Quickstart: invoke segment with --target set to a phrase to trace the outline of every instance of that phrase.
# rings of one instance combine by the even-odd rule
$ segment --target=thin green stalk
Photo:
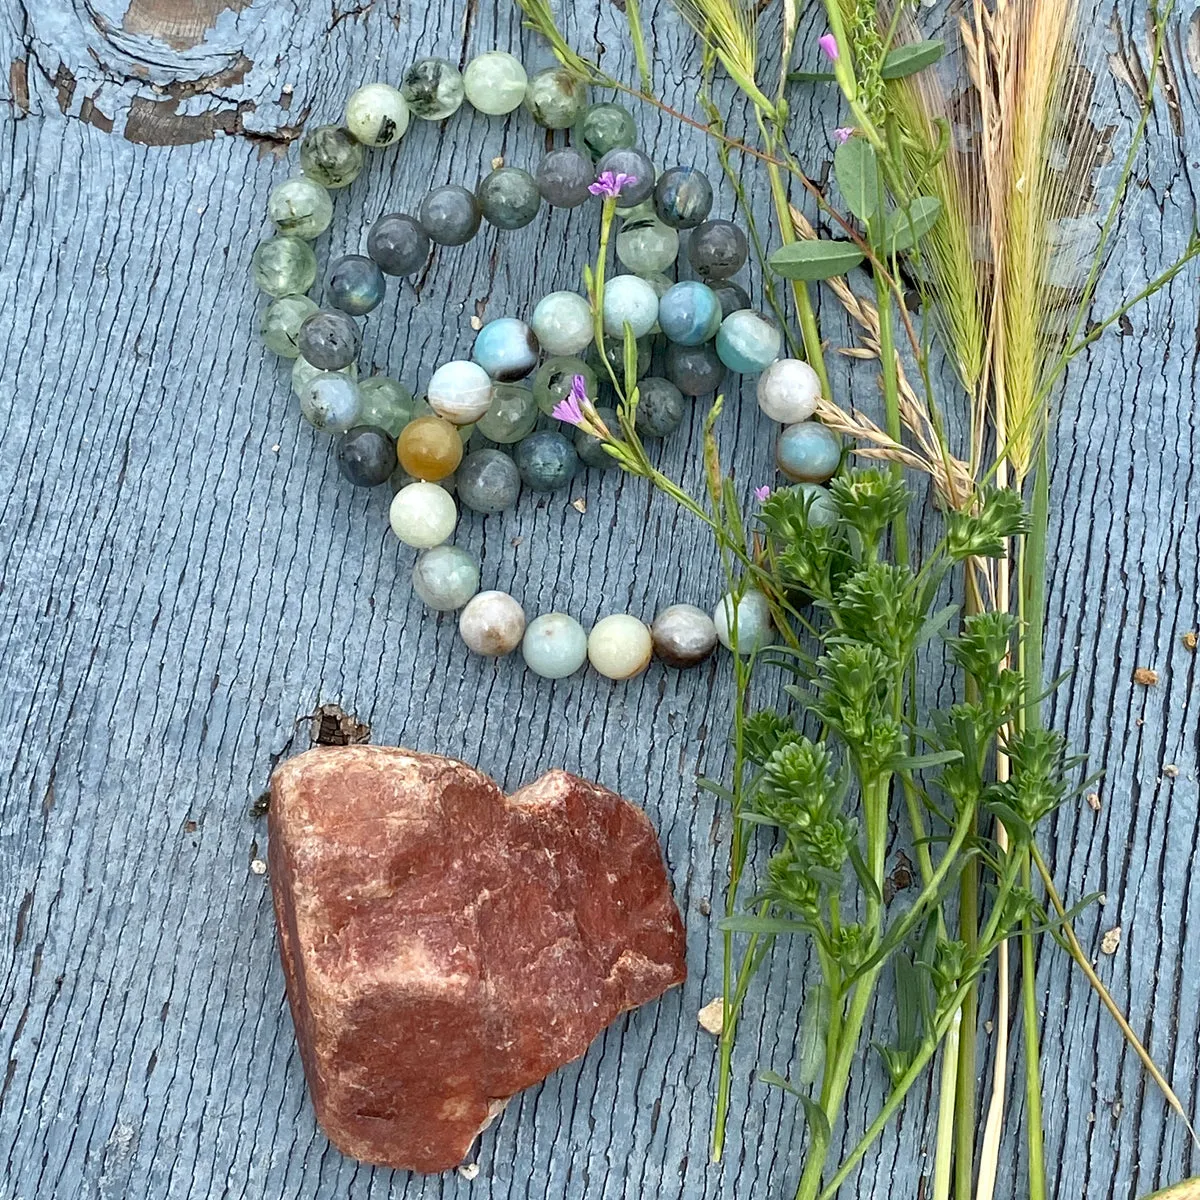
[[[886,430],[893,441],[900,443],[902,439],[902,425],[899,406],[899,395],[892,313],[892,299],[885,283],[876,278],[876,303],[879,325],[879,358],[882,375]],[[893,538],[896,561],[901,564],[909,563],[909,547],[906,515],[902,514],[893,521]],[[903,466],[896,461],[889,464],[890,472],[898,478],[903,474]]]
[[[1024,720],[1027,728],[1041,728],[1041,694],[1044,686],[1043,663],[1046,604],[1046,567],[1049,514],[1049,461],[1048,438],[1044,431],[1037,452],[1034,470],[1029,532],[1023,540],[1020,568],[1021,627],[1019,636],[1023,655],[1022,671],[1026,689]]]
[[[1045,1200],[1046,1184],[1043,1137],[1042,1094],[1036,987],[1034,941],[1031,918],[1027,913],[1021,921],[1021,943],[1023,1022],[1025,1042],[1026,1126],[1028,1156],[1029,1200]],[[1027,847],[1022,854],[1022,885],[1027,891],[1031,884],[1030,854]]]
[[[625,10],[642,87],[645,92],[652,93],[654,89],[648,54],[645,43],[639,5],[639,0],[625,0]]]
[[[949,1031],[944,1041],[937,1122],[938,1136],[935,1153],[932,1186],[932,1200],[949,1200],[952,1182],[952,1167],[954,1146],[953,1125],[956,1108],[958,1057],[962,1009],[958,1008],[955,1012]]]

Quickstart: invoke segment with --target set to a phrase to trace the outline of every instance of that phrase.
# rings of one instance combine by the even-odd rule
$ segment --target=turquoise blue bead
[[[481,435],[491,441],[503,444],[511,444],[519,441],[534,429],[539,413],[533,393],[528,387],[513,384],[497,383],[493,388],[493,397],[488,409],[475,426]]]
[[[714,291],[702,282],[686,281],[673,285],[659,300],[659,323],[664,334],[670,341],[689,346],[699,345],[715,337],[722,324],[721,304]]]
[[[423,551],[418,557],[412,571],[413,589],[424,603],[434,611],[453,611],[462,607],[479,591],[480,569],[473,557],[459,546],[439,545]]]
[[[655,185],[654,202],[658,217],[665,223],[677,229],[692,229],[707,219],[713,200],[713,190],[708,178],[698,168],[687,166],[677,166],[664,171]]]
[[[538,617],[527,626],[522,643],[522,654],[529,669],[543,678],[560,679],[571,675],[582,667],[587,658],[587,633],[576,619],[564,613],[549,613]]]
[[[579,467],[579,459],[571,442],[560,433],[550,430],[543,430],[526,437],[516,447],[514,458],[524,484],[533,491],[546,492],[568,487]]]
[[[734,614],[736,609],[736,630],[737,654],[745,656],[770,644],[772,640],[772,622],[768,602],[762,593],[754,589],[747,589],[738,603],[734,606],[732,594],[727,593],[718,604],[713,614],[713,620],[718,640],[727,649],[733,649],[735,619]]]
[[[822,483],[832,477],[840,462],[842,446],[837,435],[817,421],[805,421],[786,427],[780,434],[777,445],[776,460],[779,470],[788,478],[796,482]]]
[[[722,362],[731,370],[740,374],[755,374],[762,371],[778,358],[782,345],[782,335],[777,325],[763,315],[752,310],[739,310],[729,315],[721,324],[716,340],[716,350]]]
[[[616,461],[604,448],[604,441],[582,429],[577,429],[574,436],[574,445],[581,462],[589,468],[602,470],[617,466]],[[597,415],[614,435],[621,436],[616,411],[609,407],[596,406]]]
[[[455,473],[457,494],[461,503],[468,509],[485,514],[497,513],[513,507],[518,499],[521,481],[518,469],[512,458],[501,450],[483,449],[467,454]]]
[[[539,343],[529,325],[515,318],[504,317],[489,321],[477,334],[472,357],[495,381],[512,382],[524,377],[535,369],[539,356]]]

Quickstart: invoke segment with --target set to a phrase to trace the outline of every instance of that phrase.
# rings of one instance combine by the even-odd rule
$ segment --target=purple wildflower
[[[767,484],[754,489],[754,496],[757,501],[762,502],[769,498],[771,493],[771,489]]]
[[[611,433],[599,416],[586,393],[586,384],[583,375],[574,375],[570,394],[555,406],[551,414],[554,418],[577,427],[587,434],[606,440],[611,438]]]
[[[836,37],[831,33],[827,33],[818,38],[818,44],[821,50],[832,63],[838,60],[840,51]]]
[[[621,172],[604,171],[598,177],[596,181],[590,185],[588,189],[591,194],[612,199],[618,198],[622,189],[628,185],[637,184],[638,177]]]
[[[838,127],[833,130],[833,135],[839,144],[844,144],[855,134],[856,130],[854,127]]]

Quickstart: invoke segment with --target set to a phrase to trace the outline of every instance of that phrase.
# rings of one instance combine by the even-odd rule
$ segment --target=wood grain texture
[[[140,4],[130,32],[123,0],[17,0],[0,15],[11,92],[0,120],[0,362],[7,405],[0,459],[4,520],[0,580],[0,723],[6,742],[0,839],[0,1195],[15,1200],[261,1198],[776,1197],[796,1184],[802,1129],[793,1105],[750,1079],[753,1063],[788,1073],[805,955],[777,953],[747,1012],[726,1162],[707,1162],[715,1048],[694,1015],[719,989],[719,947],[707,904],[723,886],[727,825],[694,776],[726,772],[727,664],[683,675],[658,669],[620,688],[589,675],[549,686],[510,661],[480,661],[409,595],[409,558],[387,530],[385,495],[351,495],[322,441],[300,423],[284,374],[254,336],[260,302],[246,278],[268,191],[295,163],[277,157],[306,123],[336,119],[351,88],[430,52],[456,59],[498,45],[537,67],[550,59],[505,2],[203,5],[216,24],[183,38],[152,21],[180,6]],[[463,757],[513,789],[553,765],[591,777],[645,805],[659,829],[687,926],[691,977],[686,987],[612,1027],[583,1059],[517,1099],[478,1146],[479,1178],[415,1178],[343,1160],[313,1125],[284,1000],[265,879],[250,870],[266,832],[249,810],[275,762],[308,744],[306,713],[334,701],[371,724],[373,740]],[[1099,814],[1079,802],[1056,821],[1052,860],[1066,893],[1106,892],[1077,925],[1103,976],[1194,1114],[1200,1041],[1196,658],[1179,641],[1200,619],[1196,273],[1189,270],[1070,372],[1055,446],[1048,670],[1075,672],[1050,705],[1053,720],[1104,774]],[[586,622],[615,609],[651,616],[666,601],[715,602],[721,575],[704,534],[641,484],[611,474],[500,516],[464,522],[461,541],[481,557],[486,584],[515,592],[532,612],[566,607]],[[1078,974],[1051,942],[1039,954],[1052,1196],[1126,1199],[1195,1170],[1193,1150]],[[545,290],[573,286],[594,233],[581,214],[552,213],[522,231],[440,253],[418,291],[394,292],[366,327],[364,360],[416,384],[470,343],[469,317],[521,313]],[[1169,102],[1154,114],[1098,317],[1181,250],[1196,213],[1200,136],[1195,17],[1183,11],[1167,39]],[[384,209],[411,208],[432,182],[474,181],[496,154],[531,165],[545,144],[526,118],[496,122],[465,112],[441,127],[420,123],[337,202],[321,258],[359,247],[367,221]],[[1145,3],[1123,0],[1099,14],[1100,88],[1123,148],[1137,109],[1126,80],[1146,70]],[[914,1197],[929,1166],[930,1126],[917,1096],[846,1194]],[[698,56],[669,2],[643,5],[660,95],[694,112]],[[590,0],[562,8],[572,42],[627,80],[636,77],[617,6]],[[747,389],[722,422],[724,450],[745,490],[770,475],[771,437]],[[718,164],[703,137],[643,108],[637,120],[658,161]],[[794,144],[819,178],[837,113],[805,89],[794,96]],[[884,1095],[876,1061],[857,1067],[844,1142],[852,1142]],[[665,468],[698,486],[699,416],[661,450]],[[999,1196],[1022,1196],[1019,1094],[1012,1099]],[[762,172],[746,168],[751,207],[765,228],[770,205]],[[836,306],[821,298],[825,334],[846,341]],[[1101,932],[1120,923],[1121,949],[1100,957]],[[723,91],[732,131],[745,128],[746,112]],[[1135,666],[1159,670],[1157,687],[1134,686]],[[835,385],[847,395],[851,369],[838,360]],[[810,11],[799,43],[821,32]]]

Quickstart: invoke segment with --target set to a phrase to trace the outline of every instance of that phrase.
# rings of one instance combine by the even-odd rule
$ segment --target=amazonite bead
[[[806,361],[790,358],[782,358],[770,364],[758,378],[756,389],[757,401],[762,412],[772,420],[788,425],[807,420],[816,412],[821,393],[820,381],[814,369]]]
[[[823,483],[836,472],[841,456],[841,441],[835,433],[818,422],[809,420],[789,426],[781,432],[777,443],[776,460],[779,470],[789,479],[796,482]]]
[[[365,161],[365,149],[345,128],[334,125],[321,125],[310,130],[301,141],[299,158],[302,171],[306,176],[329,189],[338,189],[349,185],[360,173]]]
[[[694,281],[676,283],[660,298],[658,319],[663,333],[670,341],[687,346],[699,345],[715,337],[722,324],[721,305],[715,293],[705,284]]]
[[[588,636],[587,652],[589,660],[598,673],[612,680],[620,681],[634,677],[646,669],[652,657],[653,647],[650,630],[643,622],[628,614],[613,614],[598,621]]]
[[[476,198],[483,216],[494,227],[509,231],[523,228],[533,220],[540,208],[541,196],[533,176],[520,168],[503,166],[492,171],[480,184],[476,193]]]
[[[514,459],[523,482],[530,490],[540,492],[555,491],[569,486],[579,468],[579,459],[572,442],[559,432],[552,430],[543,430],[526,436],[515,448]]]
[[[657,181],[654,194],[654,204],[659,217],[663,222],[677,229],[690,229],[700,225],[708,216],[713,202],[713,190],[707,176],[695,167],[687,166],[677,166],[664,171]]]
[[[581,428],[577,428],[574,437],[574,446],[581,462],[589,468],[604,470],[616,466],[617,462],[604,448],[604,441]],[[616,411],[610,407],[596,406],[596,414],[613,434],[619,436],[620,430]]]
[[[684,669],[697,665],[712,654],[718,643],[716,626],[708,613],[691,604],[674,604],[660,611],[651,628],[651,636],[655,653],[661,661],[672,667]]]
[[[455,66],[446,59],[428,56],[413,63],[404,75],[401,90],[411,112],[422,120],[439,121],[451,116],[461,105],[465,94],[463,76]]]
[[[426,606],[435,611],[444,612],[460,609],[478,592],[480,577],[479,566],[470,554],[460,547],[444,544],[425,550],[418,557],[411,572],[413,589]]]
[[[305,385],[299,395],[300,407],[303,417],[317,430],[332,433],[343,433],[360,423],[360,404],[358,387],[354,380],[341,373],[330,371],[317,373]]]
[[[647,220],[626,220],[616,238],[616,256],[628,270],[642,276],[663,272],[676,261],[679,250],[679,232],[654,218]]]
[[[394,497],[389,508],[389,519],[393,532],[405,544],[421,549],[431,548],[444,542],[453,534],[457,518],[457,507],[449,492],[436,483],[420,481],[405,485]]]
[[[270,192],[268,200],[268,216],[280,234],[313,240],[327,229],[332,221],[333,207],[328,189],[311,178],[297,176],[278,185]]]
[[[595,370],[587,363],[577,357],[555,356],[545,360],[534,375],[532,391],[536,404],[542,413],[550,415],[558,403],[570,396],[575,375],[583,376],[585,394],[593,400],[598,394],[598,380]]]
[[[378,306],[386,295],[386,282],[380,267],[366,255],[344,255],[330,264],[326,285],[328,302],[338,309],[353,316],[363,316]]]
[[[722,322],[716,338],[716,350],[723,363],[731,370],[740,374],[754,374],[765,370],[778,356],[782,347],[782,335],[778,326],[762,314],[748,309],[734,312]]]
[[[513,384],[496,383],[493,388],[493,398],[486,413],[480,417],[475,427],[483,437],[500,444],[511,444],[519,441],[532,431],[536,423],[539,412],[533,393],[529,388]]]
[[[407,102],[399,90],[386,83],[376,82],[362,86],[352,93],[347,101],[345,113],[346,126],[355,139],[364,145],[375,148],[384,148],[400,140],[410,124],[410,114]]]
[[[625,174],[632,178],[621,188],[620,199],[622,208],[634,207],[650,199],[655,188],[656,172],[652,160],[640,150],[633,147],[613,149],[601,157],[596,168],[598,176],[604,173]]]
[[[582,295],[568,291],[556,291],[542,298],[535,307],[531,320],[532,329],[543,351],[552,356],[578,356],[591,344],[594,332],[594,323],[590,304]]]
[[[624,326],[627,322],[632,328],[635,337],[640,337],[650,332],[658,320],[658,297],[653,287],[637,275],[630,274],[617,276],[608,281],[604,289],[603,304],[603,325],[607,335],[618,339],[624,337]]]
[[[524,101],[528,79],[526,71],[520,61],[508,52],[497,50],[481,54],[472,59],[463,74],[463,83],[466,100],[478,111],[488,115],[504,115],[516,109]]]
[[[612,150],[633,147],[637,139],[637,130],[633,116],[624,106],[611,102],[590,104],[584,111],[577,128],[578,140],[596,160]]]
[[[268,239],[259,244],[252,257],[252,275],[255,283],[262,291],[276,298],[305,293],[316,279],[316,259],[311,247],[301,237],[277,236]]]
[[[293,391],[298,397],[310,381],[318,375],[324,373],[321,369],[310,364],[301,356],[296,359],[293,365],[291,375],[291,385]],[[357,380],[357,365],[353,363],[337,372],[352,380]]]
[[[538,72],[528,80],[524,100],[525,105],[537,124],[550,129],[565,129],[575,124],[587,103],[587,87],[562,67],[551,67]]]
[[[568,614],[555,612],[541,615],[529,623],[522,641],[522,653],[527,667],[542,678],[559,679],[569,676],[581,668],[587,659],[588,635],[580,623]]]
[[[384,375],[375,375],[359,382],[360,406],[360,417],[363,424],[381,428],[393,438],[397,437],[413,416],[414,398],[410,390],[398,381]]]
[[[427,402],[437,415],[456,425],[472,424],[485,414],[492,400],[492,381],[485,369],[477,363],[461,360],[453,360],[439,367],[430,378],[426,394]]]
[[[513,651],[521,643],[526,625],[525,613],[518,601],[509,594],[498,591],[484,591],[473,597],[463,609],[459,618],[459,634],[469,649],[478,654],[489,657],[501,657]]]
[[[735,606],[732,594],[727,593],[718,604],[712,617],[718,641],[727,649],[733,650],[735,615],[736,610],[736,630],[737,654],[748,655],[770,644],[772,637],[772,623],[767,598],[757,589],[747,589]]]
[[[477,334],[473,350],[474,361],[495,381],[512,382],[525,377],[536,368],[540,354],[539,341],[530,326],[514,317],[496,318],[484,325]]]
[[[492,514],[512,508],[517,502],[521,484],[520,473],[512,458],[501,450],[481,449],[465,456],[456,472],[456,491],[462,505],[479,513]]]
[[[291,295],[274,300],[263,313],[260,323],[260,334],[265,345],[277,354],[288,359],[295,359],[299,354],[299,331],[303,321],[319,309],[309,297],[301,295]]]
[[[685,404],[681,391],[668,380],[657,377],[645,377],[638,384],[639,397],[635,420],[635,428],[645,438],[658,438],[667,436],[680,426],[684,416]]]

